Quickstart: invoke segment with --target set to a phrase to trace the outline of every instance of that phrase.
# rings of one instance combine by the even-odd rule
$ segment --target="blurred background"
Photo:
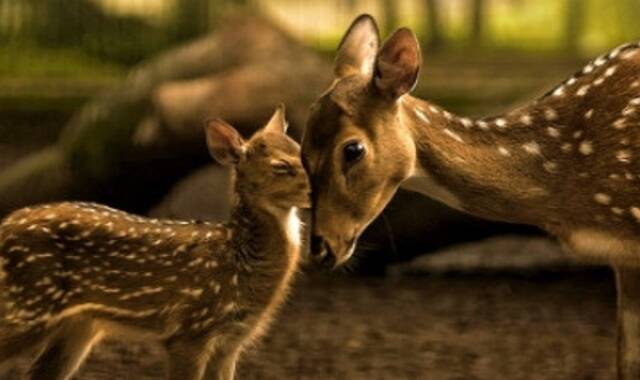
[[[384,36],[401,26],[411,26],[423,45],[424,67],[415,93],[463,116],[490,116],[536,98],[597,55],[640,36],[640,0],[38,0],[0,0],[0,216],[28,204],[62,200],[93,200],[138,213],[164,217],[224,220],[228,212],[228,173],[210,162],[201,133],[201,122],[208,117],[221,116],[248,135],[265,122],[277,103],[286,102],[293,136],[300,138],[309,105],[331,82],[333,52],[350,23],[359,13],[370,13],[377,19]],[[533,228],[488,222],[465,216],[416,194],[401,190],[381,217],[368,229],[348,270],[330,273],[307,269],[291,299],[266,341],[250,352],[240,366],[240,378],[272,379],[416,379],[606,379],[613,378],[615,319],[614,283],[608,269],[571,262],[554,243]],[[97,350],[79,377],[89,379],[162,378],[162,359],[155,348],[113,343]]]

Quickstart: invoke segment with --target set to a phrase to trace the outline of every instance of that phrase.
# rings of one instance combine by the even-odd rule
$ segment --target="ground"
[[[615,339],[615,293],[611,274],[606,269],[582,269],[571,271],[489,275],[453,274],[368,278],[318,274],[300,276],[292,296],[265,340],[241,358],[238,379],[494,379],[597,380],[614,378]],[[76,379],[97,380],[130,379],[142,380],[163,378],[163,358],[157,348],[119,343],[106,343],[97,348]]]

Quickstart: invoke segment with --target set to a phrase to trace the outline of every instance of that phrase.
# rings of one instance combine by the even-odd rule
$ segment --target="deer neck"
[[[406,96],[400,103],[400,125],[411,133],[416,145],[415,173],[401,186],[425,194],[443,202],[454,208],[485,218],[513,222],[539,225],[551,221],[549,210],[555,209],[551,202],[553,191],[549,182],[549,175],[557,170],[557,161],[544,158],[541,147],[560,132],[554,127],[544,128],[535,125],[533,115],[545,114],[536,103],[503,116],[479,120],[458,117],[425,101]],[[557,118],[556,111],[547,111],[547,119]]]
[[[286,269],[296,265],[300,254],[300,222],[297,209],[293,207],[287,210],[250,201],[247,197],[237,194],[236,203],[232,211],[230,223],[233,235],[232,246],[241,260],[250,264],[272,266],[276,269]]]

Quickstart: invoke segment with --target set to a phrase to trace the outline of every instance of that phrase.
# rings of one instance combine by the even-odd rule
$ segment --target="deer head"
[[[399,29],[380,47],[379,33],[375,21],[366,14],[356,19],[343,38],[336,57],[333,84],[312,106],[302,145],[303,158],[312,182],[314,211],[313,220],[312,254],[328,253],[327,257],[339,264],[345,262],[353,253],[358,237],[367,226],[386,206],[403,180],[410,176],[415,166],[415,144],[410,133],[400,124],[399,99],[416,85],[421,59],[419,45],[415,35],[408,29]]]
[[[300,159],[300,148],[296,142],[286,135],[287,125],[284,114],[284,106],[280,106],[276,111],[266,126],[254,134],[249,140],[245,141],[235,129],[224,121],[218,119],[208,122],[206,126],[207,146],[212,156],[220,163],[234,168],[236,194],[240,196],[247,205],[273,211],[273,207],[287,212],[291,207],[309,208],[309,195],[310,189],[307,177]]]

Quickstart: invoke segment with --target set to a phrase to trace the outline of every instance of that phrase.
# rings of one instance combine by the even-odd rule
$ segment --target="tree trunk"
[[[583,24],[584,17],[585,5],[583,0],[567,0],[565,17],[566,19],[565,44],[566,49],[569,53],[574,54],[578,53],[580,48],[580,40],[582,36],[584,23]]]
[[[440,49],[443,45],[444,41],[441,31],[439,7],[439,0],[425,0],[425,4],[427,12],[427,15],[426,19],[428,23],[424,29],[426,34],[424,41],[428,41],[427,43],[427,47],[432,50]]]
[[[471,44],[475,46],[482,44],[484,20],[484,14],[486,2],[485,0],[472,0],[471,13],[470,28],[470,32],[469,39]]]
[[[187,1],[180,1],[176,2],[174,12],[175,16],[173,24],[173,32],[175,41],[185,41],[199,36],[206,33],[209,27],[209,19],[211,7],[216,7],[224,6],[224,1],[217,1],[215,5],[211,4],[211,0],[189,0]]]
[[[57,143],[17,162],[0,173],[0,214],[30,204],[56,200],[85,198],[105,202],[135,211],[144,211],[158,200],[173,182],[196,166],[208,161],[206,150],[202,148],[202,123],[207,117],[222,116],[248,134],[264,123],[279,100],[287,103],[293,134],[299,136],[308,106],[330,82],[331,68],[330,63],[289,36],[270,22],[255,16],[227,16],[228,22],[211,35],[168,52],[133,69],[125,82],[90,102],[76,113],[62,132]]]
[[[396,1],[392,0],[382,0],[381,4],[383,11],[384,22],[383,33],[388,34],[392,32],[397,28],[399,23],[398,16]]]

